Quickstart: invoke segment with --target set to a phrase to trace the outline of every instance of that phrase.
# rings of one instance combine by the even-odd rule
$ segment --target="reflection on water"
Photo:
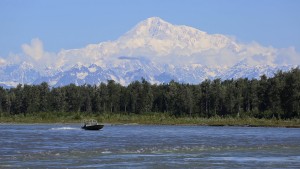
[[[133,125],[119,125],[113,126],[107,125],[100,131],[88,131],[80,129],[80,124],[64,125],[51,124],[53,125],[36,124],[32,125],[0,125],[0,143],[1,147],[0,152],[0,168],[217,168],[300,168],[300,130],[291,128],[258,128],[236,127],[213,127],[191,126],[155,126]]]

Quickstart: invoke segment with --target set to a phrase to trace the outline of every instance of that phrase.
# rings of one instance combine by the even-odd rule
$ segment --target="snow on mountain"
[[[121,48],[134,49],[141,48],[146,51],[152,51],[161,56],[173,54],[179,55],[183,55],[188,56],[205,50],[212,49],[221,49],[227,47],[237,51],[239,50],[239,46],[233,41],[229,38],[223,35],[218,34],[214,35],[210,35],[205,32],[196,29],[191,27],[185,26],[179,26],[173,25],[157,17],[153,17],[145,20],[139,23],[132,29],[123,36],[116,41],[123,47]]]
[[[127,85],[134,81],[144,79],[152,83],[167,83],[172,80],[185,83],[197,84],[207,79],[221,78],[223,80],[229,79],[246,78],[250,79],[254,78],[259,79],[261,75],[265,74],[269,77],[271,77],[279,70],[287,71],[297,66],[284,66],[264,65],[250,66],[242,62],[238,63],[232,67],[226,68],[215,68],[199,65],[191,65],[179,66],[168,64],[169,65],[151,62],[145,62],[144,60],[134,59],[124,59],[124,57],[119,65],[110,65],[104,68],[100,66],[93,64],[87,66],[83,65],[75,65],[71,68],[65,71],[58,71],[55,75],[45,76],[40,76],[38,72],[33,70],[31,66],[23,67],[26,65],[12,65],[5,67],[1,67],[0,72],[1,76],[0,81],[0,86],[7,87],[14,87],[20,83],[23,84],[39,84],[43,82],[47,82],[51,86],[55,87],[67,85],[72,83],[78,85],[90,84],[93,85],[98,85],[103,82],[105,83],[109,80],[113,80],[123,85]]]
[[[123,62],[118,65],[110,65],[109,67],[103,68],[94,64],[87,66],[80,66],[76,65],[67,71],[63,71],[51,77],[45,78],[47,79],[42,78],[34,82],[38,84],[44,81],[48,82],[50,85],[55,87],[67,85],[71,83],[78,85],[90,84],[93,85],[98,85],[103,82],[105,83],[109,80],[113,80],[123,85],[127,85],[132,82],[141,80],[143,78],[153,84],[156,83],[167,83],[173,80],[184,83],[198,84],[207,79],[221,78],[222,80],[244,78],[252,79],[254,78],[259,79],[261,75],[265,74],[269,77],[271,77],[279,70],[287,71],[297,66],[271,66],[267,65],[251,66],[247,65],[242,62],[228,68],[215,68],[199,65],[192,66],[188,65],[184,66],[166,65],[152,62],[147,64],[143,63],[143,60],[133,60],[131,65],[126,59],[122,59]]]
[[[219,78],[224,79],[250,78],[258,78],[262,75],[272,76],[279,70],[287,71],[296,66],[285,66],[273,64],[269,64],[269,60],[275,60],[277,49],[261,46],[258,44],[240,44],[233,39],[227,36],[219,34],[209,34],[203,31],[190,27],[182,25],[173,25],[157,17],[153,17],[142,21],[122,36],[116,40],[87,45],[86,47],[79,49],[62,50],[57,55],[57,60],[55,66],[47,67],[42,70],[37,70],[33,64],[25,62],[18,65],[0,65],[0,85],[5,87],[14,86],[18,84],[39,84],[46,81],[50,86],[63,86],[72,83],[77,85],[92,84],[97,85],[108,80],[114,80],[122,85],[126,85],[136,80],[143,78],[152,83],[166,83],[173,79],[180,82],[197,84],[207,79]]]
[[[228,52],[239,53],[242,49],[242,45],[237,44],[234,40],[226,36],[219,34],[210,34],[191,27],[180,25],[173,25],[157,17],[152,17],[140,22],[137,25],[115,41],[102,42],[98,44],[91,44],[83,48],[79,49],[63,50],[58,54],[61,59],[58,63],[64,63],[63,65],[69,68],[75,64],[73,63],[81,62],[84,64],[94,63],[105,68],[108,62],[118,62],[120,56],[138,57],[142,56],[152,60],[168,63],[178,63],[179,61],[173,58],[177,57],[182,62],[189,62],[196,59],[197,61],[206,60],[212,52],[216,53],[220,53],[220,51],[225,50]],[[208,53],[202,56],[203,51]]]
[[[0,86],[10,87],[15,86],[20,83],[21,84],[32,84],[34,80],[40,78],[40,73],[36,70],[34,68],[31,63],[24,62],[20,64],[8,64],[0,67]]]
[[[91,66],[78,65],[78,64],[66,71],[62,71],[53,76],[47,77],[43,77],[35,81],[34,84],[38,84],[44,81],[55,87],[67,85],[72,83],[76,85],[92,84],[98,85],[102,82],[107,82],[107,80],[114,80],[120,83],[120,79],[118,79],[114,72],[109,71],[111,70],[104,70],[100,67],[94,64],[89,65]]]
[[[252,79],[259,79],[262,75],[266,75],[268,77],[273,77],[275,73],[281,70],[285,72],[297,67],[297,65],[280,65],[282,66],[276,65],[258,65],[250,66],[247,62],[246,60],[242,60],[233,66],[227,69],[221,73],[220,73],[215,77],[222,79],[222,80],[231,79],[245,78]]]

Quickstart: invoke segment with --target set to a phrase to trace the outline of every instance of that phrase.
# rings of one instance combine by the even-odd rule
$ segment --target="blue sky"
[[[45,51],[57,52],[64,49],[80,48],[92,43],[97,43],[109,40],[114,40],[126,32],[139,22],[149,17],[157,16],[173,24],[186,25],[211,33],[217,33],[234,36],[238,41],[246,43],[255,41],[265,46],[272,46],[278,48],[284,48],[294,46],[300,52],[300,0],[181,0],[76,0],[0,0],[0,57],[6,58],[10,53],[18,53],[22,52],[21,45],[29,42],[35,38],[39,38],[43,42]]]

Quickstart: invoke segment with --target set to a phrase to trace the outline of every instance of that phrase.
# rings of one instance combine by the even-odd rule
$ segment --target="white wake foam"
[[[80,128],[68,127],[59,127],[55,128],[51,128],[51,130],[77,130]]]

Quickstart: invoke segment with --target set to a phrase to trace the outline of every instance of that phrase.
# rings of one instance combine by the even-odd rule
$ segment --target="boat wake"
[[[79,130],[79,128],[69,127],[58,127],[54,128],[49,129],[51,130]]]

